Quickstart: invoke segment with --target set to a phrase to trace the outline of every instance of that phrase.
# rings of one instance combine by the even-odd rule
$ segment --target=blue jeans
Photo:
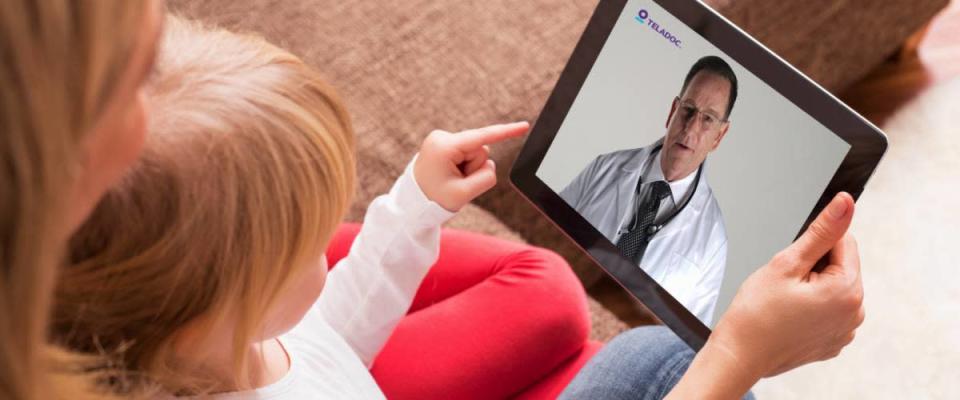
[[[589,361],[559,397],[561,399],[663,399],[680,379],[696,355],[687,345],[667,328],[663,326],[647,326],[633,329],[618,335]],[[753,395],[748,392],[744,399],[753,400]]]

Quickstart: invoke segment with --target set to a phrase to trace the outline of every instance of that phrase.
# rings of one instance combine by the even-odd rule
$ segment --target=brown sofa
[[[340,1],[300,0],[170,0],[169,9],[184,16],[212,22],[234,30],[258,32],[315,65],[338,88],[351,109],[358,135],[360,188],[349,219],[360,220],[370,199],[386,190],[417,149],[422,138],[432,129],[457,130],[498,122],[536,118],[598,0],[362,0]],[[948,0],[709,0],[705,1],[830,90],[840,90],[860,78],[894,52],[908,36],[926,23]],[[588,286],[601,272],[574,246],[509,187],[503,177],[501,184],[455,218],[450,225],[516,240],[522,240],[553,249],[565,257]],[[594,337],[603,339],[624,327],[594,303],[592,307],[598,324]],[[522,141],[517,140],[494,148],[493,155],[504,178]]]

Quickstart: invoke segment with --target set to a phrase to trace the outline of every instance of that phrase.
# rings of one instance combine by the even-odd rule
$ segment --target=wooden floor
[[[861,82],[857,83],[838,97],[879,127],[899,109],[926,89],[960,76],[960,0],[952,0],[951,4],[923,30],[914,35],[901,53],[892,57]],[[650,313],[612,280],[606,277],[589,289],[588,293],[632,326],[647,325],[657,323]]]

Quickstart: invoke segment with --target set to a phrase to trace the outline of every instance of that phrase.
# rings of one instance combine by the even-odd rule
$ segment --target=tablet
[[[886,149],[885,135],[830,94],[707,6],[694,0],[601,0],[511,170],[510,182],[622,286],[642,302],[694,349],[699,349],[747,276],[792,242],[837,193],[844,190],[857,199]]]

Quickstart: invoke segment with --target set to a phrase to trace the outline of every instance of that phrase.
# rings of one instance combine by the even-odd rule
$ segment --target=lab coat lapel
[[[615,205],[617,226],[612,230],[617,238],[616,233],[625,222],[625,220],[631,213],[637,186],[643,171],[643,166],[648,160],[651,155],[652,150],[662,142],[662,139],[649,146],[635,150],[637,151],[628,153],[627,158],[621,165],[622,172],[618,180],[618,192]]]
[[[617,233],[625,220],[632,210],[632,201],[634,197],[637,183],[640,177],[641,172],[638,167],[635,171],[623,171],[626,173],[620,174],[618,181],[618,191],[615,208],[616,214],[615,223],[617,224],[612,231]]]

